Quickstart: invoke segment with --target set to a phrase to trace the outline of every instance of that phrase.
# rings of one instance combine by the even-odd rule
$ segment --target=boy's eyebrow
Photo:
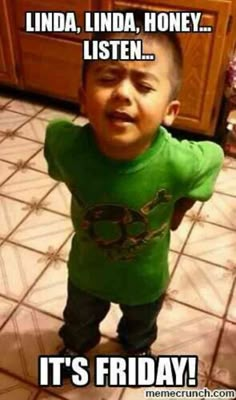
[[[158,83],[159,83],[159,80],[157,76],[149,72],[135,69],[131,69],[131,73],[137,77],[138,78],[144,78],[142,79],[148,78],[154,80]],[[105,64],[101,65],[101,64],[96,67],[94,72],[97,73],[98,73],[104,69],[106,70],[110,68],[113,69],[118,69],[122,68],[124,71],[125,69],[122,64],[116,61],[117,62],[112,62],[112,61],[104,65]]]
[[[146,79],[144,78],[149,79],[147,78],[154,80],[158,83],[160,82],[157,76],[149,72],[145,71],[135,70],[131,70],[133,74],[137,76],[137,78],[141,78]]]

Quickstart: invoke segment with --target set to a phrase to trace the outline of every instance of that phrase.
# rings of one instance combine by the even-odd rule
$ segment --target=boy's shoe
[[[132,352],[128,352],[127,355],[130,356],[146,356],[153,357],[155,360],[157,356],[153,354],[150,347],[147,348],[139,351]],[[141,387],[142,386],[134,385],[129,385],[130,388],[135,389],[140,389]]]
[[[64,347],[55,355],[58,357],[70,357],[83,356],[83,354],[79,354],[72,350],[66,347]],[[64,379],[69,379],[74,373],[73,368],[72,370],[71,366],[68,367],[64,364],[62,364],[61,369],[61,378]],[[49,380],[52,384],[52,368],[49,368]]]
[[[153,355],[150,347],[140,350],[134,351],[128,351],[126,354],[129,356],[153,356],[154,358],[154,355]]]

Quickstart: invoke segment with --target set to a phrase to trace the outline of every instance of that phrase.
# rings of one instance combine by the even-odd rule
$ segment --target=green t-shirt
[[[213,192],[215,182],[223,161],[223,151],[219,146],[208,141],[198,143],[185,140],[181,141],[175,140],[162,126],[158,130],[151,146],[145,153],[130,161],[121,161],[111,160],[99,152],[94,139],[92,128],[89,124],[83,127],[77,126],[70,122],[57,120],[50,123],[47,129],[45,148],[45,154],[48,164],[49,176],[66,184],[72,193],[71,214],[75,231],[68,263],[69,276],[73,283],[85,291],[112,302],[132,305],[143,304],[154,301],[165,291],[168,281],[168,254],[170,238],[170,223],[176,200],[184,197],[204,201],[209,199]]]

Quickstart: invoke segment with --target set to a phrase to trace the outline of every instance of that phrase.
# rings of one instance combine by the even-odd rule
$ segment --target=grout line
[[[203,220],[205,221],[201,221],[201,223],[205,224],[205,223],[209,225],[212,225],[222,228],[235,232],[236,230],[236,226],[235,228],[231,227],[228,226],[228,227],[225,226],[215,222],[209,221]],[[195,222],[198,223],[198,221]]]
[[[23,384],[29,386],[38,390],[32,400],[36,400],[38,399],[40,394],[44,392],[51,395],[53,397],[57,398],[61,400],[66,400],[66,398],[62,397],[54,392],[47,389],[47,387],[43,388],[43,389],[38,386],[38,384],[29,380],[25,379],[19,375],[3,368],[1,366],[0,368],[0,372],[9,376],[10,376]]]
[[[234,195],[227,193],[217,190],[215,190],[214,193],[215,193],[228,196],[229,197],[235,198],[236,196],[236,195]]]
[[[32,400],[36,400],[39,399],[40,393],[41,395],[41,391],[40,388],[37,392],[36,390],[36,393],[34,397],[33,396]]]
[[[37,116],[40,112],[44,110],[44,106],[41,107],[43,108],[39,110],[41,111],[36,111],[35,114],[31,115],[33,114],[27,114],[27,113],[16,110],[9,108],[8,108],[9,106],[8,105],[4,107],[5,111],[10,111],[8,112],[14,113],[18,115],[24,116],[32,118],[33,116],[34,118],[37,113]]]
[[[0,106],[0,110],[2,110],[6,108],[10,103],[14,101],[14,98],[12,98],[12,99],[7,101],[7,103],[3,104],[5,105]]]
[[[39,389],[38,385],[36,385],[36,384],[26,380],[20,376],[16,374],[11,372],[8,370],[1,367],[0,368],[0,372],[12,377],[13,378],[19,381],[25,385],[28,385],[33,387],[34,388]]]
[[[9,244],[25,249],[29,251],[37,253],[38,255],[45,256],[46,254],[46,253],[37,249],[33,249],[21,243],[15,242],[15,241],[10,239],[4,240],[4,239],[3,237],[4,243],[5,244]],[[2,242],[0,245],[1,247],[3,244]]]
[[[183,301],[176,299],[170,295],[168,295],[168,299],[169,299],[174,302],[187,307],[203,313],[208,315],[212,317],[214,317],[220,320],[224,319],[223,318],[223,316],[218,315],[213,312],[212,312],[208,310],[202,309],[196,306],[186,303]],[[235,323],[230,321],[233,325],[236,325],[236,321]]]
[[[223,265],[218,264],[196,256],[190,255],[192,254],[184,253],[184,252],[180,255],[183,256],[199,261],[203,262],[207,264],[210,264],[212,266],[223,269],[226,271],[227,271],[231,272],[232,270],[231,268]]]
[[[214,380],[210,380],[212,381],[222,386],[222,385],[228,389],[236,390],[236,383],[235,386],[230,386],[227,384],[223,382],[221,382],[217,380],[213,379]],[[235,398],[233,399],[235,400]]]
[[[42,314],[44,314],[61,322],[65,321],[64,320],[61,316],[60,318],[59,316],[49,312],[50,311],[43,310],[41,309],[36,306],[30,304],[23,301],[20,305],[25,307],[31,310],[38,312]],[[49,266],[43,271],[43,273],[47,272],[45,271],[51,266],[47,265]],[[36,282],[33,282],[35,283],[31,286],[34,286]],[[33,287],[30,289],[31,291]],[[28,296],[29,292],[27,295]],[[41,279],[41,276],[40,277]]]
[[[124,396],[125,392],[127,388],[128,387],[125,387],[121,389],[121,392],[117,400],[122,400]],[[101,400],[103,400],[102,398]]]

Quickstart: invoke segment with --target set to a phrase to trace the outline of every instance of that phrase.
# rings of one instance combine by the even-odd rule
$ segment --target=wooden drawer
[[[41,11],[59,11],[63,12],[74,11],[76,15],[77,24],[83,29],[84,12],[98,9],[98,1],[86,0],[81,1],[75,0],[60,1],[56,0],[14,0],[14,5],[15,15],[17,27],[24,31],[25,23],[25,13],[28,11],[34,11],[32,12]],[[81,32],[80,34],[68,33],[47,33],[47,35],[52,35],[68,39],[72,39],[77,41],[86,39],[88,39],[92,36],[88,33]]]
[[[82,52],[82,45],[79,43],[67,41],[61,39],[49,38],[45,36],[35,35],[20,33],[19,38],[21,50],[22,69],[24,84],[25,88],[54,96],[63,99],[78,101],[78,89],[80,84]]]

